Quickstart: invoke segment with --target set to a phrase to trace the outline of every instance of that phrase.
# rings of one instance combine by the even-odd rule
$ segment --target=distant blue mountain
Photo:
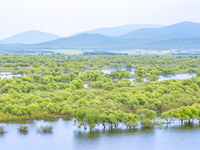
[[[53,40],[60,38],[59,36],[54,34],[42,32],[40,31],[35,30],[31,31],[28,31],[14,35],[5,39],[1,40],[0,39],[0,44],[34,44],[38,43],[45,42]]]
[[[159,28],[149,28],[141,29],[119,36],[110,36],[98,34],[92,34],[84,33],[77,35],[65,38],[61,38],[54,40],[46,42],[35,44],[24,45],[20,44],[16,45],[0,45],[0,49],[11,50],[17,49],[22,50],[27,50],[32,49],[30,50],[36,49],[34,50],[43,49],[69,49],[92,50],[104,51],[113,50],[111,51],[120,50],[143,49],[158,49],[162,50],[179,49],[200,49],[200,23],[186,22],[183,22]],[[120,28],[132,28],[130,24]]]
[[[84,33],[71,37],[58,39],[56,40],[38,44],[36,45],[30,45],[30,47],[40,48],[43,49],[47,48],[47,49],[51,48],[76,49],[81,49],[86,50],[84,49],[99,50],[110,50],[145,49],[182,49],[186,48],[187,49],[196,49],[200,48],[200,24],[191,22],[183,22],[175,24],[159,28],[150,28],[140,29],[121,36],[109,36],[98,34],[92,34]],[[121,27],[123,28],[127,28],[132,26]]]
[[[185,38],[200,37],[200,23],[196,23],[190,22],[184,21],[186,22],[183,22],[167,26],[159,28],[155,28],[153,29],[147,28],[134,31],[124,35],[120,36],[122,38],[132,38],[149,39],[160,39],[158,40],[164,39],[181,38]]]
[[[96,29],[89,31],[84,32],[84,33],[95,34],[100,34],[110,36],[117,36],[121,35],[126,34],[133,31],[144,28],[158,28],[163,27],[163,25],[153,24],[130,24],[126,25],[115,27],[104,28]]]
[[[27,47],[38,48],[42,48],[40,49],[47,48],[56,48],[63,49],[61,48],[76,49],[82,49],[86,48],[87,49],[94,48],[94,46],[97,47],[101,48],[105,46],[104,45],[107,47],[112,46],[114,43],[114,46],[120,45],[118,44],[124,44],[120,42],[122,41],[116,38],[104,35],[99,34],[95,34],[81,33],[81,34],[66,38],[62,38],[55,40],[47,42],[36,44],[31,45],[27,45]]]

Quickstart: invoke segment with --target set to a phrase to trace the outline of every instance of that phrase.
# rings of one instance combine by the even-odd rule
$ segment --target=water
[[[164,125],[161,127],[146,128],[126,129],[123,125],[117,129],[109,129],[103,130],[101,126],[96,128],[91,132],[80,129],[73,125],[73,119],[67,121],[60,119],[56,121],[39,121],[25,122],[24,124],[29,125],[29,132],[26,134],[22,134],[15,129],[21,124],[19,123],[14,123],[4,124],[0,123],[0,126],[4,125],[9,132],[0,135],[0,149],[5,150],[58,150],[66,149],[67,150],[111,150],[109,149],[120,150],[170,150],[168,149],[175,150],[179,149],[184,150],[198,150],[199,148],[200,126],[197,120],[190,124],[186,123],[182,124],[178,122],[168,125],[169,124]],[[52,133],[37,133],[36,128],[41,125],[52,125],[53,129]]]
[[[103,72],[105,74],[106,73],[111,74],[112,71],[121,70],[129,71],[131,75],[132,74],[135,74],[134,70],[136,69],[130,68],[108,68],[110,69],[97,70]]]
[[[190,124],[186,123],[182,124],[178,122],[169,125],[167,124],[162,127],[156,127],[148,129],[142,128],[137,128],[134,130],[127,129],[123,126],[121,126],[117,129],[109,130],[110,129],[103,130],[101,126],[96,128],[91,132],[80,129],[73,125],[73,119],[68,121],[61,119],[54,121],[32,121],[21,123],[0,123],[0,127],[3,124],[8,132],[0,135],[0,149],[5,150],[36,150],[59,150],[63,149],[72,150],[106,150],[110,149],[121,150],[161,150],[177,149],[186,150],[190,149],[194,150],[198,150],[199,148],[200,126],[197,120]],[[164,76],[160,76],[158,81],[174,79],[182,79],[191,78],[197,74],[178,74],[173,76],[168,77]],[[49,125],[53,126],[53,132],[45,134],[36,132],[36,128],[41,125]],[[27,134],[23,134],[17,131],[18,126],[23,124],[29,126],[29,131]],[[2,73],[0,76],[2,78],[12,78],[11,73]],[[108,73],[112,70],[107,70],[108,72],[104,71],[104,73]],[[84,84],[84,87],[87,87],[87,84]],[[130,79],[131,81],[134,79]]]
[[[184,74],[178,74],[167,76],[161,76],[160,74],[158,81],[168,80],[175,79],[182,79],[180,80],[185,79],[189,79],[196,76],[196,73],[188,73]]]
[[[174,79],[178,79],[182,80],[185,79],[189,79],[196,76],[196,73],[187,73],[185,74],[178,74],[166,76],[161,75],[157,76],[159,77],[158,81],[169,80]],[[130,78],[129,80],[133,83],[134,78]],[[146,77],[145,79],[144,77],[144,82],[147,81]]]
[[[2,79],[6,78],[10,79],[8,78],[13,78],[13,76],[17,77],[22,76],[20,74],[14,75],[10,73],[12,72],[0,72],[0,78]],[[26,75],[27,74],[22,75],[25,77]]]
[[[0,72],[2,76],[3,75],[11,74],[11,72]]]
[[[188,73],[184,74],[179,74],[167,76],[159,75],[159,77],[158,81],[168,80],[175,79],[182,79],[180,80],[185,79],[189,79],[196,76],[196,73]],[[86,83],[82,85],[86,88],[88,88],[88,84]],[[134,78],[129,78],[129,80],[133,83]],[[147,81],[146,77],[145,79],[144,77],[144,82]],[[113,79],[111,80],[115,80],[117,79]]]
[[[88,83],[85,83],[83,84],[84,88],[88,88]]]
[[[158,81],[168,80],[175,79],[189,79],[196,76],[196,73],[187,73],[185,74],[179,74],[167,76],[159,75],[159,77]],[[11,74],[11,72],[0,72],[1,73],[0,77],[2,78],[0,79],[7,78],[12,78],[14,75]],[[101,70],[104,74],[107,73],[111,73],[111,72],[116,70],[116,68],[109,68],[111,69],[107,69]],[[86,83],[82,85],[85,87],[83,88],[88,88],[88,84]],[[134,73],[134,69],[129,69],[129,70],[132,74]],[[134,78],[129,78],[129,80],[133,83]],[[127,68],[119,68],[122,70],[126,70],[127,72]],[[147,81],[145,77],[144,79],[144,82]],[[20,75],[15,75],[17,77],[22,75]],[[26,74],[25,74],[22,76],[26,76]]]
[[[132,74],[135,74],[134,70],[136,69],[130,68],[110,68],[108,69],[97,70],[95,71],[99,71],[103,72],[104,75],[106,73],[111,74],[112,71],[121,70],[129,71],[131,75]],[[86,70],[80,72],[86,73],[87,71],[91,71],[89,70],[86,69]]]

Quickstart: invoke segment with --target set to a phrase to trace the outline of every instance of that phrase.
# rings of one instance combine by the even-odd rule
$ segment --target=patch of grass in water
[[[25,126],[22,125],[21,124],[17,130],[23,133],[29,132],[28,131],[28,126],[24,125]]]
[[[51,133],[53,128],[52,126],[47,126],[49,125],[43,126],[42,125],[38,128],[37,129],[38,132],[47,133]]]

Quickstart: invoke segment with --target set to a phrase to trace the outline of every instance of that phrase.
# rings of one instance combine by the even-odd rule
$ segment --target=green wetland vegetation
[[[24,125],[20,125],[18,129],[17,130],[23,133],[28,132],[28,126]]]
[[[50,56],[0,56],[0,64],[2,72],[9,71],[13,78],[2,78],[0,81],[0,122],[31,120],[40,120],[54,118],[75,118],[74,124],[83,129],[94,129],[97,125],[101,125],[105,128],[111,129],[116,128],[121,124],[125,125],[128,129],[133,129],[140,124],[144,127],[149,128],[153,126],[161,126],[165,123],[170,123],[174,120],[191,122],[195,119],[200,119],[200,70],[199,66],[200,62],[200,58],[196,56],[177,56],[165,55],[161,56],[151,55],[131,55],[84,57],[73,57],[49,55]],[[181,80],[177,79],[158,81],[160,75],[168,76],[181,73],[196,73],[196,77]],[[113,67],[118,68],[110,73],[104,73],[100,71],[103,69],[108,69]],[[157,113],[165,111],[159,116],[166,121],[156,121]],[[52,129],[47,127],[41,126],[39,131],[47,132]],[[130,72],[119,68],[134,69],[135,74],[130,74]],[[88,83],[88,88],[84,88],[83,83]],[[144,83],[144,77],[146,80]]]

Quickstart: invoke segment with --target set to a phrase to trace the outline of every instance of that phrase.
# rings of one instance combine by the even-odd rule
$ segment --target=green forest
[[[23,55],[25,56],[0,56],[0,72],[11,72],[13,78],[2,78],[0,81],[0,121],[3,122],[13,121],[55,118],[75,118],[74,123],[79,127],[90,128],[91,131],[96,125],[100,124],[105,128],[109,127],[113,128],[117,127],[120,123],[124,124],[129,128],[135,128],[140,120],[143,127],[151,127],[155,125],[161,126],[164,123],[171,123],[174,118],[181,121],[192,121],[200,118],[200,57],[196,56],[150,55],[125,55],[103,56],[90,56],[68,57],[63,55],[31,56]],[[181,73],[196,73],[196,77],[181,80],[177,79],[158,81],[160,75],[166,76]],[[165,122],[156,122],[157,112],[164,112],[159,117],[165,119]],[[100,71],[103,69],[108,69],[113,67],[117,69],[109,73],[104,73]],[[135,69],[135,74],[131,74],[128,70]],[[86,82],[88,84],[88,88],[83,87]],[[120,70],[120,68],[126,68],[126,70]],[[133,83],[128,79],[133,79]],[[144,77],[147,80],[144,83]]]

